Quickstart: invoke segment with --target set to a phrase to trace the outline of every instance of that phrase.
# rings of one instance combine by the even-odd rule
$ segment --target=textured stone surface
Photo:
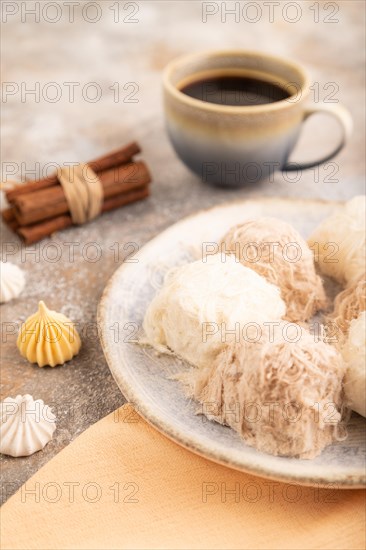
[[[222,24],[219,13],[202,23],[202,2],[137,2],[136,23],[122,22],[133,10],[121,2],[120,22],[114,22],[113,2],[100,2],[100,20],[93,24],[83,20],[81,9],[75,7],[75,21],[69,24],[67,10],[61,1],[61,19],[53,24],[44,19],[55,17],[51,10],[36,23],[31,15],[22,24],[20,11],[3,25],[3,80],[30,89],[40,84],[40,102],[29,94],[22,100],[20,92],[8,97],[3,107],[2,126],[3,179],[5,162],[15,162],[19,167],[14,179],[21,178],[21,162],[30,171],[38,161],[42,168],[49,162],[88,160],[136,138],[142,146],[144,158],[150,166],[154,180],[151,199],[108,214],[86,226],[62,232],[30,249],[23,249],[16,237],[2,226],[2,251],[25,270],[27,275],[27,288],[15,302],[1,306],[2,330],[1,398],[27,392],[53,406],[58,418],[58,427],[53,440],[43,451],[27,458],[16,459],[2,457],[2,501],[8,497],[38,469],[90,425],[122,404],[124,400],[111,376],[98,340],[96,321],[96,308],[106,282],[135,246],[139,247],[171,223],[197,210],[239,198],[259,196],[286,196],[346,199],[364,191],[364,92],[363,83],[364,3],[348,1],[333,3],[340,8],[334,17],[339,23],[325,23],[332,13],[319,1],[319,23],[315,23],[310,2],[301,2],[303,17],[296,23],[287,23],[282,13],[283,1],[271,22],[265,9],[258,23],[235,22],[233,16]],[[334,97],[349,107],[355,122],[355,130],[350,143],[331,165],[303,173],[295,183],[278,173],[273,183],[266,182],[238,190],[212,189],[199,182],[176,158],[165,133],[161,100],[161,70],[169,60],[181,53],[212,48],[242,48],[259,49],[297,59],[309,69],[322,99],[338,88]],[[34,312],[40,299],[77,322],[84,343],[81,353],[64,367],[39,369],[20,358],[15,344],[17,327],[30,314]],[[310,159],[330,149],[339,133],[331,118],[319,116],[308,122],[293,158],[297,160]],[[102,91],[102,98],[94,103],[86,101],[81,92],[93,94],[93,90],[84,86],[91,82],[97,82]],[[55,81],[63,93],[60,101],[50,102],[55,90],[44,86]],[[76,82],[74,103],[70,101],[66,82]],[[137,103],[126,103],[127,95],[136,89]],[[120,92],[119,101],[114,102],[117,86]],[[96,16],[90,7],[89,18]],[[128,82],[135,84],[123,89]],[[99,258],[92,262],[97,251]]]

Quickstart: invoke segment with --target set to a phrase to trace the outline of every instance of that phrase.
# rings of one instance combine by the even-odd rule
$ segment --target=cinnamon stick
[[[8,227],[14,231],[19,227],[19,225],[16,219],[15,214],[15,209],[14,207],[10,207],[2,211],[2,218]]]
[[[72,225],[72,221],[70,216],[65,215],[54,218],[41,223],[23,227],[18,227],[17,232],[22,239],[26,245],[32,244],[56,232],[66,228]]]
[[[70,215],[62,215],[36,224],[18,228],[17,232],[27,246],[28,245],[32,244],[56,232],[74,225]],[[103,202],[102,212],[106,212],[145,198],[149,195],[149,188],[148,183],[131,191],[122,193],[107,199]]]
[[[141,151],[139,146],[136,142],[132,142],[126,146],[111,153],[98,158],[98,159],[88,162],[89,166],[98,174],[104,171],[126,163],[130,162],[133,156]],[[57,175],[53,175],[39,180],[31,181],[7,191],[6,196],[8,201],[11,202],[17,197],[29,193],[57,185],[58,184]]]
[[[4,209],[1,214],[4,222],[7,224],[8,224],[15,220],[15,208],[13,207],[9,207],[5,209]]]
[[[14,211],[16,221],[22,226],[37,223],[69,212],[68,204],[61,185],[56,185],[39,191],[21,195],[13,199]],[[142,186],[150,182],[151,178],[147,167],[144,162],[140,161],[139,162],[122,165],[117,168],[105,171],[98,175],[103,187],[104,200],[122,193],[126,193]]]

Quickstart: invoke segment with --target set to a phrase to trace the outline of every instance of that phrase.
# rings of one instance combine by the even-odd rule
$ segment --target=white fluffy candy
[[[352,200],[348,201],[342,209],[323,221],[317,228],[311,236],[308,242],[313,251],[322,273],[332,277],[342,284],[354,281],[363,275],[365,271],[366,257],[366,233],[365,229],[366,221],[366,196],[355,196]]]
[[[10,262],[6,262],[0,261],[0,303],[4,303],[9,301],[19,296],[23,289],[25,285],[25,277],[24,273],[18,266]]]
[[[23,396],[18,395],[14,398],[8,397],[1,403],[0,416],[1,423],[0,430],[0,453],[15,457],[28,456],[42,449],[51,440],[56,427],[56,417],[52,412],[50,407],[44,404],[43,400],[34,400],[32,396],[27,394]]]
[[[347,367],[344,385],[345,394],[348,403],[353,410],[366,417],[366,310],[355,319],[351,321],[347,340],[343,346],[341,351]]]
[[[279,320],[286,313],[286,306],[280,296],[280,291],[278,287],[269,283],[253,270],[240,264],[233,255],[223,255],[218,254],[208,257],[206,262],[200,260],[174,269],[168,272],[163,286],[151,302],[146,313],[143,327],[149,344],[159,351],[164,352],[172,351],[192,364],[201,367],[209,365],[227,342],[234,341],[238,336],[232,332],[250,330],[248,323],[260,323]]]

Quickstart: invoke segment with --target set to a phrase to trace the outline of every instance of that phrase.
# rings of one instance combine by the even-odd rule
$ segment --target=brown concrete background
[[[21,2],[9,2],[20,10],[5,21],[3,12],[2,81],[20,90],[2,101],[2,180],[8,163],[15,163],[15,179],[20,179],[24,173],[47,163],[88,160],[134,139],[139,141],[154,178],[151,199],[108,214],[87,226],[62,232],[34,247],[25,250],[14,235],[2,226],[2,257],[20,265],[27,273],[27,287],[20,298],[1,307],[2,327],[1,398],[29,393],[54,407],[58,420],[54,438],[43,451],[27,458],[2,457],[2,502],[53,456],[89,426],[122,404],[124,400],[110,374],[97,337],[96,307],[106,282],[132,248],[127,243],[135,243],[138,247],[175,221],[197,210],[235,199],[258,196],[283,196],[346,199],[364,191],[365,147],[364,37],[365,9],[363,1],[318,2],[319,14],[310,9],[314,2],[294,2],[302,9],[299,20],[290,24],[301,12],[283,11],[287,1],[276,7],[271,23],[269,9],[259,3],[263,13],[256,23],[254,11],[243,12],[237,23],[229,14],[226,22],[221,21],[223,9],[202,22],[202,2],[136,1],[132,7],[120,2],[119,22],[114,21],[113,1],[99,1],[99,16],[92,8],[83,15],[82,4],[75,10],[75,21],[70,23],[68,9],[60,2],[61,12],[47,11],[35,22],[35,16],[21,12]],[[264,183],[236,191],[209,188],[198,181],[177,159],[165,135],[161,98],[161,70],[175,55],[211,48],[250,48],[283,55],[303,63],[310,71],[321,101],[336,89],[334,97],[349,108],[356,123],[351,142],[331,165],[303,173],[296,183],[277,173],[274,183]],[[19,356],[15,343],[18,325],[36,309],[39,299],[77,321],[83,341],[81,354],[64,367],[40,369],[29,364]],[[338,130],[332,119],[320,116],[308,122],[293,160],[311,159],[330,149],[337,138]],[[80,91],[90,82],[96,82],[102,91],[102,98],[94,103],[87,101]],[[51,103],[52,89],[46,86],[55,81],[63,93],[60,100]],[[22,98],[21,92],[35,87],[40,86],[39,102],[29,94]],[[70,102],[66,82],[77,82],[74,101]],[[137,86],[136,103],[126,103],[128,93]],[[111,86],[120,91],[120,98],[116,102]],[[95,23],[87,21],[97,16],[101,18]],[[74,258],[69,257],[71,246],[74,250]],[[61,14],[60,21],[49,22]],[[26,2],[29,10],[35,2]],[[242,10],[249,3],[240,2]],[[123,89],[131,81],[134,86]],[[101,257],[93,261],[95,252]]]

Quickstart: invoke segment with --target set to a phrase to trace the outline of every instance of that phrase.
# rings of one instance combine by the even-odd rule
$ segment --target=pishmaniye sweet
[[[226,337],[235,339],[235,325],[242,331],[248,324],[280,319],[284,315],[286,309],[278,288],[268,282],[254,271],[244,266],[232,255],[209,255],[205,260],[199,260],[174,269],[167,273],[163,286],[152,301],[147,310],[143,326],[148,342],[159,351],[164,352],[171,351],[195,366],[202,367],[209,365],[221,350]]]
[[[347,338],[341,350],[346,366],[346,373],[344,387],[347,404],[353,410],[366,418],[366,311],[364,311],[356,318],[351,321]]]
[[[317,311],[326,307],[327,301],[321,278],[317,274],[315,270],[313,254],[302,236],[289,224],[279,219],[268,217],[262,217],[257,219],[252,219],[234,227],[223,237],[222,244],[226,250],[236,254],[244,265],[251,268],[264,277],[271,283],[277,285],[281,291],[281,296],[286,304],[286,320],[297,322],[305,321],[312,317]]]
[[[350,322],[354,319],[358,318],[361,312],[366,310],[366,272],[360,276],[360,277],[350,284],[335,297],[333,312],[328,317],[329,322],[335,324],[335,328],[345,335],[347,334]]]
[[[341,424],[342,416],[342,382],[345,370],[340,353],[332,346],[321,341],[314,343],[314,337],[304,328],[298,325],[281,322],[271,332],[268,327],[262,327],[261,338],[256,341],[243,341],[226,347],[209,368],[200,372],[190,380],[190,395],[202,403],[202,412],[210,418],[235,429],[248,444],[270,454],[303,458],[314,458],[329,444],[346,436]],[[327,422],[330,402],[335,406],[331,424]]]
[[[361,195],[353,198],[332,215],[324,220],[314,231],[308,241],[314,252],[315,258],[322,273],[331,277],[340,283],[345,285],[352,284],[365,273],[366,257],[366,196]]]

